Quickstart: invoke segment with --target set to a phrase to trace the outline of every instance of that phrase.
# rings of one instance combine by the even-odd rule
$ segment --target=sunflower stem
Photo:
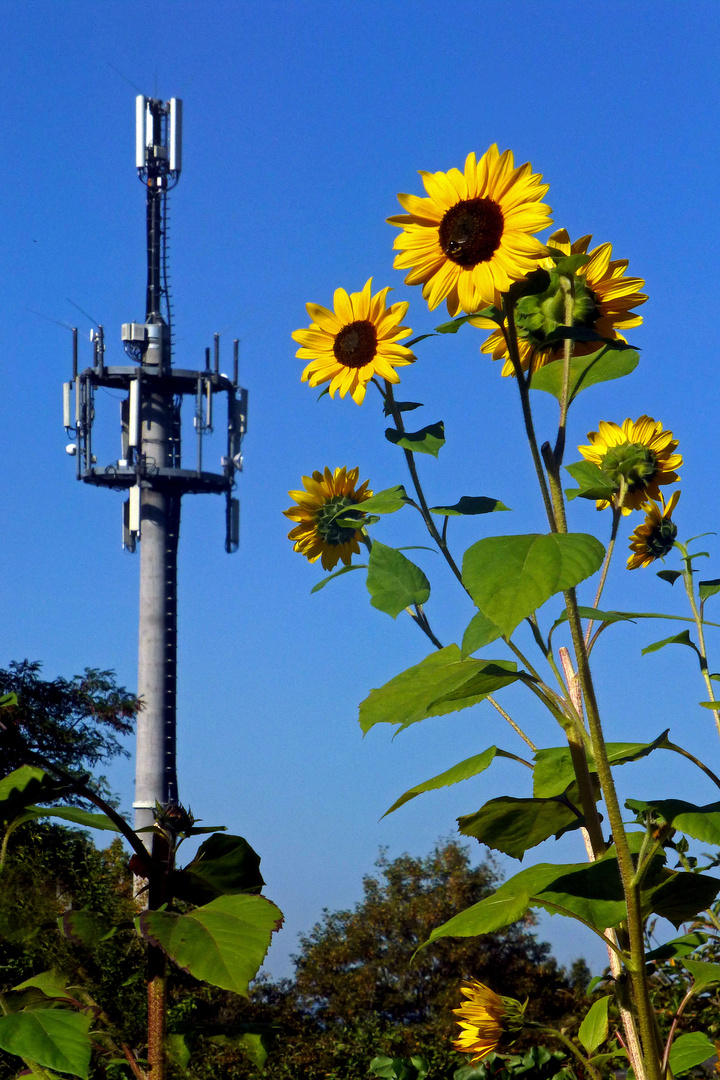
[[[678,543],[676,546],[681,550],[683,565],[683,580],[698,634],[698,653],[701,672],[706,686],[710,701],[716,702],[714,690],[709,672],[704,634],[702,613],[698,608],[695,594],[691,560],[684,545]],[[720,736],[720,702],[718,708],[712,710],[717,731]]]
[[[491,704],[525,742],[534,754],[537,752],[538,748],[523,731],[520,727],[499,704],[492,695],[488,695],[486,700]]]
[[[519,390],[524,423],[547,517],[552,532],[557,532],[553,509],[536,437],[529,398],[529,383],[522,369],[517,342],[517,334],[514,318],[514,301],[506,293],[503,298],[503,303],[507,326],[501,328],[503,332]]]
[[[539,1030],[550,1035],[569,1048],[582,1065],[584,1070],[595,1080],[603,1080],[600,1073],[581,1052],[575,1044],[566,1036],[562,1032],[550,1027],[540,1027]]]
[[[611,533],[602,568],[600,580],[593,604],[593,608],[597,609],[603,592],[607,577],[610,563],[616,542],[617,534],[622,514],[621,508],[624,497],[625,478],[623,477],[621,482],[620,497],[617,501],[617,505],[613,505],[613,516]],[[594,620],[591,619],[586,627],[585,636],[585,646],[588,650]]]
[[[560,414],[557,438],[554,450],[554,458],[558,472],[563,460],[565,447],[567,418],[569,405],[570,362],[573,350],[573,343],[571,338],[567,337],[564,340],[563,353],[563,379],[560,403]],[[566,327],[571,327],[573,322],[573,315],[575,296],[574,279],[572,275],[560,277],[560,286],[564,294],[564,317]]]
[[[440,535],[433,520],[420,482],[415,463],[413,451],[403,448],[406,461],[420,506],[420,510],[427,529],[458,581],[465,587],[462,579],[462,575],[450,552],[444,537]],[[395,401],[392,386],[389,382],[385,380],[385,399],[397,429],[401,436],[405,434],[405,429],[401,411],[399,410]]]

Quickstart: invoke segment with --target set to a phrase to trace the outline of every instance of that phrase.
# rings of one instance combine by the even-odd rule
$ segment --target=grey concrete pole
[[[175,757],[176,735],[177,579],[177,552],[180,516],[180,499],[158,485],[142,489],[140,501],[141,539],[139,615],[138,693],[143,703],[137,719],[136,779],[134,808],[136,829],[152,825],[155,803],[175,802],[178,798]],[[143,394],[142,417],[142,452],[148,465],[163,468],[170,466],[170,443],[173,433],[173,400],[171,390],[163,390],[161,383],[154,392]],[[143,362],[163,371],[162,358],[168,347],[162,337],[168,333],[163,323],[149,327],[152,336]],[[149,848],[152,834],[143,834]]]

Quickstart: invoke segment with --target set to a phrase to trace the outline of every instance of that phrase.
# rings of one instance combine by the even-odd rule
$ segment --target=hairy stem
[[[684,554],[683,565],[683,578],[698,635],[698,652],[701,672],[706,686],[710,701],[716,701],[712,680],[709,673],[702,616],[698,608],[696,600],[690,560],[685,549],[681,547]],[[718,708],[712,710],[717,732],[720,736],[720,702]]]

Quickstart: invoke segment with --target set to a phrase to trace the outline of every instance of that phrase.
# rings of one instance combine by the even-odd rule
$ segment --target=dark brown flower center
[[[490,259],[499,246],[504,227],[504,218],[499,205],[493,200],[486,198],[476,198],[458,202],[446,212],[439,226],[439,244],[446,256],[460,266],[471,267]]]
[[[366,365],[375,357],[377,350],[377,333],[374,324],[367,320],[359,320],[346,325],[341,330],[336,336],[333,347],[334,354],[339,363],[349,368],[358,369]]]

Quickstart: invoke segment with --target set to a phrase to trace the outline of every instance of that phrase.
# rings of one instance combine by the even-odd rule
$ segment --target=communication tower
[[[64,425],[71,440],[66,450],[76,457],[76,479],[95,486],[127,491],[122,520],[123,546],[132,553],[140,546],[138,692],[143,704],[137,720],[135,827],[151,826],[156,802],[164,804],[178,802],[176,762],[177,583],[177,557],[182,495],[210,493],[225,494],[225,550],[235,552],[239,542],[239,500],[234,496],[236,472],[242,469],[241,445],[246,431],[248,393],[238,383],[238,341],[234,340],[232,378],[220,373],[220,335],[214,334],[213,358],[207,347],[203,369],[173,368],[173,336],[168,259],[168,193],[178,182],[182,166],[182,100],[174,98],[166,102],[139,95],[136,100],[136,168],[146,190],[147,280],[144,322],[123,323],[120,336],[129,364],[107,364],[103,326],[91,332],[92,365],[78,370],[78,335],[73,329],[73,379],[63,385]],[[123,391],[120,413],[121,447],[119,459],[100,466],[92,449],[97,388]],[[218,473],[204,469],[203,440],[214,428],[214,401],[217,394],[225,395],[227,406],[227,446]],[[195,467],[184,467],[181,458],[181,415],[185,397],[194,402]]]

